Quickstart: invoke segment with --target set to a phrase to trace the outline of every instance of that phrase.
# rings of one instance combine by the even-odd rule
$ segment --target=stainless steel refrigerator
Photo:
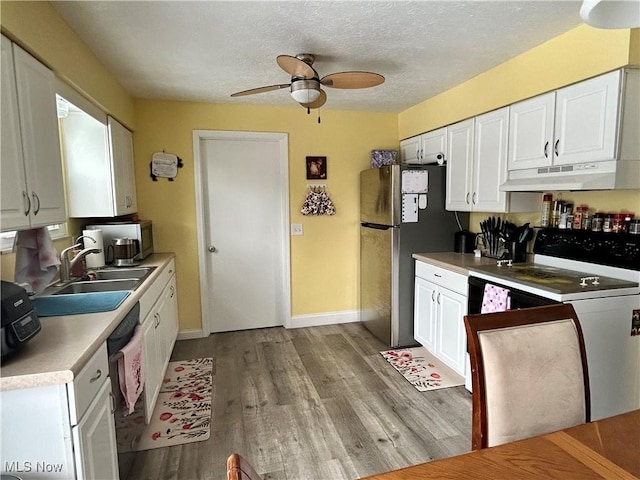
[[[414,264],[413,253],[454,251],[454,235],[457,230],[468,227],[468,213],[458,213],[459,225],[454,212],[445,211],[445,196],[446,166],[430,165],[393,165],[365,170],[360,173],[360,321],[378,338],[391,347],[416,345],[413,334]]]

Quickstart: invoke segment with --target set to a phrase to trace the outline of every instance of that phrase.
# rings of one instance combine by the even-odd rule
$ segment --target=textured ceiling
[[[581,1],[558,0],[552,1],[353,1],[195,1],[53,1],[53,6],[134,97],[237,104],[295,105],[286,89],[250,96],[230,98],[231,93],[256,87],[290,82],[289,76],[274,61],[279,54],[313,53],[317,56],[314,66],[320,75],[349,70],[373,71],[386,76],[386,82],[381,86],[358,90],[342,90],[327,88],[328,100],[324,108],[347,110],[399,112],[437,94],[581,24],[579,13]]]

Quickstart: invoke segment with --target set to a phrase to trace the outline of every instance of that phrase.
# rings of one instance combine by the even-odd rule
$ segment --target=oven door
[[[511,310],[562,303],[557,301],[502,285],[500,283],[472,276],[469,276],[468,283],[468,314],[479,314],[481,311],[485,286],[487,283],[510,290],[510,306]]]

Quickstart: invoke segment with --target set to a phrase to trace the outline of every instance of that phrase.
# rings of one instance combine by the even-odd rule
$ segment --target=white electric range
[[[596,420],[640,408],[640,326],[633,323],[633,317],[640,318],[640,236],[636,235],[550,229],[543,229],[538,232],[534,246],[534,263],[510,263],[473,267],[470,272],[468,313],[480,313],[484,284],[488,283],[508,289],[512,309],[556,303],[572,303],[583,329],[588,364],[591,394],[591,419]]]

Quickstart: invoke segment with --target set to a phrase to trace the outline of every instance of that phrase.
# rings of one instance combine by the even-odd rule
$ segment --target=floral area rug
[[[120,452],[145,450],[207,440],[210,436],[213,358],[202,358],[192,360],[172,362],[169,363],[150,423],[145,425],[141,397],[136,405],[136,410],[129,416],[116,415],[116,433]]]
[[[414,347],[416,348],[388,350],[380,352],[390,365],[392,366],[400,373],[420,392],[462,385],[464,384],[464,377],[461,376],[432,355],[423,347]]]

